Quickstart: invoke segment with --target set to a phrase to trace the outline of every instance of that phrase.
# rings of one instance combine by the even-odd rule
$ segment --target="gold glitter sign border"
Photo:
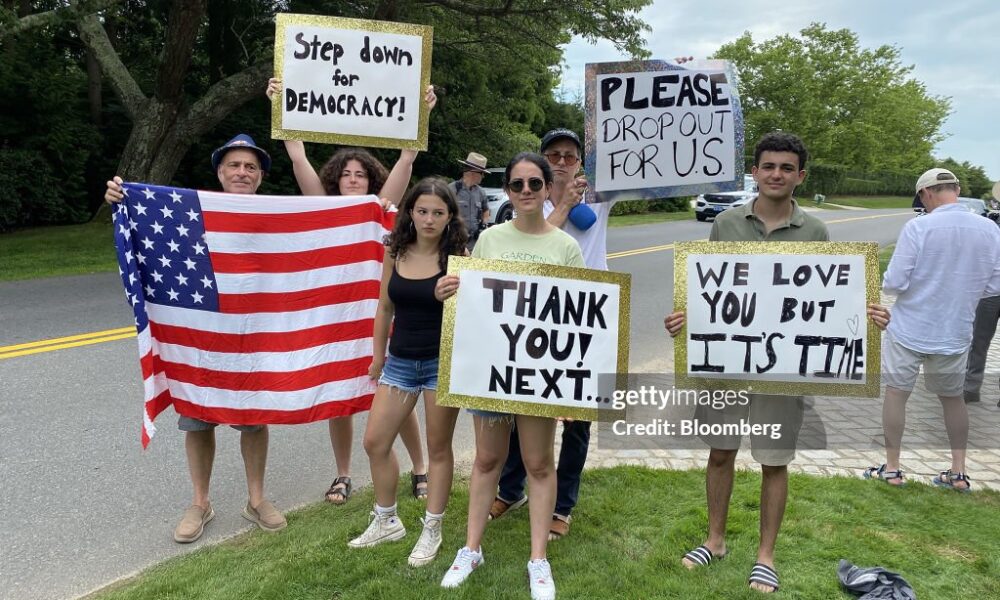
[[[448,275],[457,275],[466,270],[486,272],[548,277],[619,285],[619,317],[616,389],[626,389],[629,353],[631,274],[545,264],[453,256],[449,258],[447,271]],[[555,418],[562,417],[588,421],[597,421],[599,416],[603,417],[614,412],[611,408],[606,409],[574,408],[547,404],[543,402],[526,402],[519,400],[506,400],[463,395],[450,393],[451,366],[454,347],[454,335],[458,294],[445,301],[439,359],[437,404],[441,406],[468,408],[513,414],[519,414]]]
[[[293,140],[350,146],[392,148],[426,151],[428,144],[429,109],[424,101],[424,92],[430,84],[433,40],[433,27],[423,25],[347,18],[322,15],[310,15],[287,13],[278,13],[275,20],[274,77],[283,79],[283,58],[287,27],[304,25],[337,29],[344,29],[422,37],[420,90],[418,94],[419,114],[417,138],[413,140],[385,137],[365,136],[286,129],[282,127],[282,95],[276,94],[272,101],[271,115],[272,119],[271,139]]]
[[[776,255],[840,255],[863,256],[865,266],[866,304],[879,303],[881,286],[877,242],[713,242],[676,242],[674,250],[674,311],[687,311],[687,288],[688,284],[687,259],[690,254]],[[687,323],[674,339],[674,362],[677,386],[698,389],[746,390],[755,393],[798,396],[809,395],[876,398],[880,396],[880,346],[881,332],[871,319],[866,317],[867,328],[866,353],[866,380],[864,384],[805,382],[782,382],[761,380],[750,377],[739,379],[700,377],[692,377],[688,375]]]

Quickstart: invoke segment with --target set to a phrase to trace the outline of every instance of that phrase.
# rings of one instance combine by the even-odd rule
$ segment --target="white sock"
[[[432,513],[429,511],[425,511],[425,522],[436,521],[440,522],[443,518],[444,512],[437,514]]]
[[[375,512],[377,516],[384,517],[388,517],[395,516],[397,511],[397,504],[394,503],[391,507],[382,507],[376,504],[375,505]]]

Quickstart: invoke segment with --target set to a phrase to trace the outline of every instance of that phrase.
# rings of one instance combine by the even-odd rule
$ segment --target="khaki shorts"
[[[178,419],[178,430],[188,432],[195,432],[212,430],[219,425],[194,418],[180,415]],[[259,431],[265,428],[265,425],[231,425],[229,426],[241,432],[249,432],[251,433]]]
[[[712,448],[726,450],[739,450],[743,436],[731,431],[741,425],[755,427],[764,431],[749,434],[752,457],[761,464],[768,466],[785,466],[794,461],[799,432],[803,421],[803,397],[749,394],[749,403],[745,405],[733,404],[718,410],[706,405],[699,405],[694,415],[702,427],[707,426],[716,430],[698,434],[701,440]]]
[[[963,395],[968,357],[968,350],[964,353],[952,355],[924,354],[907,348],[899,344],[887,330],[883,336],[881,349],[882,359],[882,380],[886,385],[900,390],[911,391],[915,385],[921,365],[923,365],[926,389],[930,392],[942,396],[951,397]]]

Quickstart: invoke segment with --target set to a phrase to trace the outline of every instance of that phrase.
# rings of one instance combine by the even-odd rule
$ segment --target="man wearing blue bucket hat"
[[[206,525],[215,515],[209,499],[209,488],[215,452],[215,429],[218,424],[181,415],[178,421],[178,428],[185,433],[186,456],[193,489],[193,501],[174,530],[174,539],[179,543],[190,543],[200,538]],[[249,498],[242,515],[270,533],[286,527],[285,517],[272,503],[264,498],[264,479],[268,447],[268,430],[266,425],[231,425],[241,432],[241,450],[245,466]],[[211,164],[216,173],[224,192],[235,194],[255,194],[271,164],[268,153],[256,145],[252,137],[246,134],[239,134],[211,154]],[[120,202],[123,197],[121,177],[115,176],[107,185],[105,200],[109,202]]]
[[[592,269],[607,270],[606,235],[612,202],[589,204],[581,203],[587,185],[585,177],[576,177],[580,169],[582,144],[577,134],[570,129],[560,128],[547,132],[541,140],[540,153],[548,160],[553,172],[552,192],[543,205],[543,214],[550,223],[561,228],[579,243],[586,266]],[[558,539],[569,533],[571,513],[577,502],[582,471],[588,454],[591,423],[583,421],[565,421],[563,425],[562,442],[557,469],[557,497],[549,535],[550,540]],[[521,458],[518,434],[515,428],[511,435],[508,457],[501,475],[498,493],[490,512],[490,519],[498,518],[505,513],[526,503],[525,487],[526,471]]]

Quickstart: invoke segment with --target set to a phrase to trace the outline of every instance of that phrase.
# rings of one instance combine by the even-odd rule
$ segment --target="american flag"
[[[217,193],[126,182],[125,199],[114,212],[115,242],[126,297],[134,312],[144,389],[143,448],[155,434],[155,417],[171,405],[179,414],[221,424],[297,424],[369,410],[375,387],[367,375],[372,355],[373,322],[379,293],[384,236],[391,228],[396,213],[385,213],[376,197],[286,197]]]

